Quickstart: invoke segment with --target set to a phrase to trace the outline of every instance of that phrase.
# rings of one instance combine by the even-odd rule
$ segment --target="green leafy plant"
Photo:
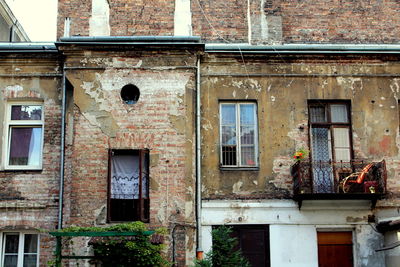
[[[101,227],[77,227],[75,226],[62,229],[60,232],[136,232],[137,235],[133,236],[119,236],[93,237],[89,243],[93,249],[95,258],[94,262],[101,262],[102,266],[125,267],[129,266],[148,267],[152,267],[156,266],[161,267],[171,266],[171,263],[164,258],[162,251],[164,249],[164,245],[160,243],[151,243],[151,236],[145,235],[145,232],[149,230],[143,222],[134,222],[128,223],[118,224],[103,228]],[[159,228],[154,230],[156,235],[165,235],[167,232],[165,228]]]
[[[297,150],[293,155],[293,157],[296,161],[300,161],[308,157],[309,151],[303,148],[301,148]]]
[[[238,244],[237,238],[231,237],[232,229],[231,227],[224,226],[220,226],[212,231],[212,238],[213,242],[212,249],[206,256],[204,260],[197,260],[195,263],[195,267],[250,267],[248,260],[244,258],[240,250],[236,249]]]

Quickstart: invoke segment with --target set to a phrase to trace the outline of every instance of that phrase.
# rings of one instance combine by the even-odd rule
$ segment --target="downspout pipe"
[[[202,226],[201,213],[202,209],[201,178],[201,98],[200,75],[200,55],[198,55],[197,64],[196,90],[196,215],[197,237],[197,241],[196,258],[200,260],[203,258],[202,239]]]
[[[62,96],[61,119],[61,127],[60,160],[60,170],[59,193],[59,199],[58,222],[58,229],[62,229],[63,219],[63,204],[64,186],[64,182],[65,150],[65,130],[66,102],[66,80],[65,69],[63,69],[62,84]]]

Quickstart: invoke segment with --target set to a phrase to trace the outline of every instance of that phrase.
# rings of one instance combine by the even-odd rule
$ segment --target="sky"
[[[57,8],[57,4],[58,0],[6,0],[7,3],[29,37],[33,42],[44,41],[56,41],[56,28]]]

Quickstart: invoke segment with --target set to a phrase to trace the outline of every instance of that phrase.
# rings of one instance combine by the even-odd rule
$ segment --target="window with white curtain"
[[[342,166],[349,166],[352,157],[351,136],[350,107],[349,102],[343,101],[316,101],[309,101],[310,142],[311,140],[311,155],[314,166],[313,165],[314,190],[320,193],[331,193],[334,188],[334,179],[338,179],[334,175],[334,162],[340,162]]]
[[[108,214],[109,221],[138,221],[138,220],[146,222],[149,220],[149,150],[110,150],[109,185]]]
[[[6,118],[6,130],[5,139],[6,141],[4,163],[5,169],[41,169],[42,167],[43,130],[43,105],[40,103],[9,103],[7,107]]]
[[[220,163],[221,167],[254,167],[258,166],[258,160],[257,156],[258,152],[258,147],[257,143],[258,139],[257,126],[257,109],[255,103],[247,102],[227,103],[220,103]]]
[[[39,235],[34,233],[22,232],[3,232],[1,235],[2,239],[1,246],[2,244],[1,266],[6,267],[34,267],[39,266]]]

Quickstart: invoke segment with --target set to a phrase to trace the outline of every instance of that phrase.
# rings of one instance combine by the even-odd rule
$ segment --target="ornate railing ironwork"
[[[292,167],[291,172],[293,179],[294,195],[307,194],[382,194],[386,193],[386,165],[384,160],[377,162],[373,162],[365,160],[353,160],[349,162],[339,161],[328,161],[330,162],[304,160],[295,163]]]

